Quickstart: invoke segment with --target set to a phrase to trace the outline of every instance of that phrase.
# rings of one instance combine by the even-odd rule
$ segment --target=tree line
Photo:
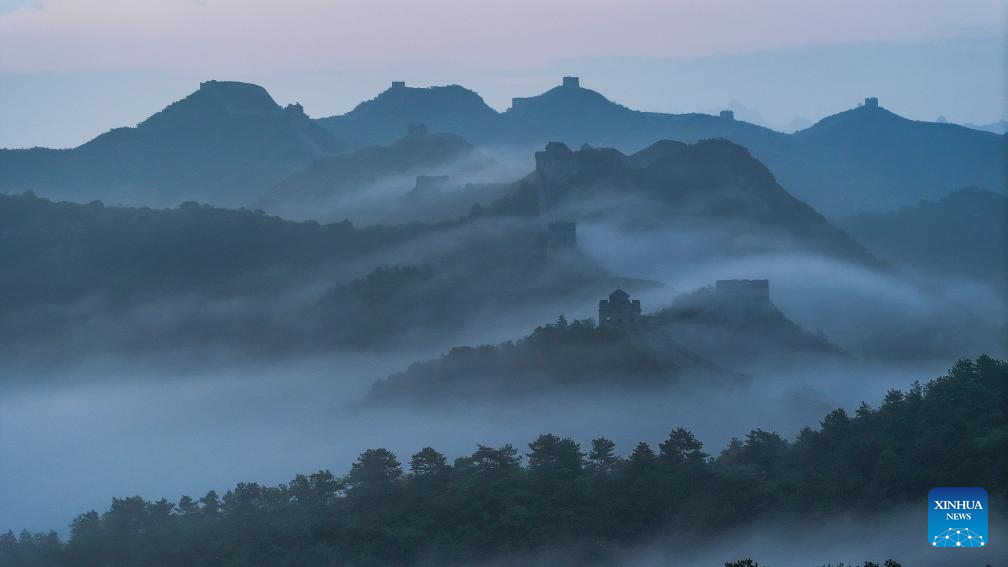
[[[66,542],[53,533],[0,534],[0,566],[179,566],[430,565],[483,563],[502,557],[530,557],[547,550],[564,549],[563,558],[573,564],[612,563],[627,548],[668,532],[716,534],[720,530],[755,522],[769,515],[814,521],[842,511],[877,512],[901,503],[920,501],[934,486],[983,486],[996,498],[1004,497],[1008,472],[1008,421],[1008,363],[984,356],[957,362],[945,376],[887,393],[876,408],[863,404],[851,414],[840,408],[825,415],[817,429],[805,428],[792,440],[759,428],[731,441],[718,455],[711,455],[691,431],[678,426],[655,446],[643,441],[621,455],[614,442],[602,436],[583,446],[571,438],[544,433],[521,450],[510,444],[497,447],[478,445],[473,453],[452,460],[432,447],[424,447],[404,461],[386,448],[366,449],[343,476],[324,469],[276,486],[242,482],[222,495],[212,490],[201,496],[149,501],[139,496],[115,498],[105,512],[88,511],[74,518]],[[727,565],[756,565],[749,559]]]

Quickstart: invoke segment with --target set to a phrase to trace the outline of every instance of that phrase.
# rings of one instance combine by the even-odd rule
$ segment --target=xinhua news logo
[[[976,547],[984,547],[988,545],[988,494],[985,489],[974,487],[942,487],[931,490],[929,494],[928,530],[929,540],[932,547],[951,547],[955,548]]]

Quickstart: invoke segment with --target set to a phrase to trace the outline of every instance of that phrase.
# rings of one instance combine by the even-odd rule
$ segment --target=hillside
[[[191,199],[233,206],[244,205],[295,170],[319,158],[337,152],[341,147],[334,136],[307,116],[300,105],[279,106],[262,87],[245,83],[206,81],[195,92],[131,128],[116,128],[78,147],[66,150],[33,149],[0,151],[0,192],[10,193],[31,190],[43,196],[85,202],[96,199],[127,205],[172,206]]]
[[[596,326],[592,320],[569,322],[561,316],[556,322],[537,327],[530,335],[513,342],[473,347],[455,347],[438,359],[413,364],[405,371],[377,382],[369,394],[370,402],[431,403],[452,403],[459,400],[498,400],[502,398],[533,398],[556,392],[582,392],[594,388],[604,390],[618,383],[623,391],[645,387],[658,388],[723,385],[746,382],[746,377],[726,371],[669,341],[657,344],[643,337]]]
[[[26,194],[0,197],[0,303],[0,340],[10,348],[3,355],[65,357],[109,351],[169,351],[176,348],[219,349],[264,356],[301,351],[376,349],[444,341],[490,319],[498,321],[541,311],[544,306],[596,296],[613,278],[575,249],[562,258],[548,257],[542,228],[537,221],[496,223],[492,218],[452,223],[357,227],[349,223],[294,222],[247,210],[229,210],[191,203],[165,210],[54,202]]]
[[[239,557],[254,565],[469,565],[482,563],[569,566],[622,564],[629,558],[645,557],[649,563],[714,566],[756,567],[751,560],[691,563],[681,540],[728,539],[734,531],[773,516],[784,525],[829,523],[839,514],[856,515],[868,538],[905,506],[920,506],[921,496],[936,486],[986,485],[993,503],[1005,498],[1006,430],[1008,363],[985,356],[957,362],[945,375],[904,390],[892,389],[873,405],[864,403],[853,412],[837,407],[792,439],[761,428],[739,433],[715,457],[696,435],[669,415],[668,435],[627,446],[600,435],[589,441],[543,433],[525,446],[478,444],[473,452],[455,457],[419,443],[410,458],[382,447],[368,449],[334,473],[327,469],[295,476],[288,484],[241,482],[226,491],[148,500],[140,496],[114,498],[106,512],[85,511],[73,519],[68,542],[54,533],[0,534],[0,561],[13,567],[95,567],[110,565],[210,567],[220,565],[219,557]],[[859,562],[835,564],[880,567],[856,550]],[[981,564],[999,555],[971,548]],[[885,567],[900,567],[900,563],[887,559]]]
[[[848,356],[844,351],[829,341],[824,334],[810,332],[789,318],[771,301],[768,281],[764,280],[721,280],[716,285],[701,288],[678,297],[671,306],[659,311],[652,316],[652,333],[666,340],[671,340],[708,359],[715,360],[729,368],[745,372],[752,372],[766,367],[785,368],[813,359],[842,359]]]
[[[878,105],[869,98],[868,104],[825,118],[810,128],[795,133],[796,148],[782,159],[767,160],[784,186],[791,188],[805,200],[830,216],[871,211],[877,212],[914,204],[922,199],[934,200],[943,196],[952,188],[974,185],[990,190],[1005,190],[1007,186],[1003,165],[1008,149],[1008,137],[975,130],[954,124],[917,121],[906,119]]]
[[[344,218],[369,222],[387,220],[393,211],[388,210],[415,185],[418,176],[472,173],[490,165],[492,161],[459,135],[448,133],[429,133],[425,125],[412,125],[406,136],[389,145],[363,148],[351,153],[320,159],[278,183],[257,205],[274,214],[293,219],[337,220]]]
[[[488,141],[498,134],[502,124],[499,114],[488,106],[477,93],[456,85],[421,88],[416,88],[398,84],[394,85],[370,100],[362,102],[347,114],[318,119],[318,123],[328,129],[339,139],[351,147],[362,147],[387,144],[399,138],[410,124],[425,124],[432,131],[454,133],[478,143]]]
[[[973,187],[967,187],[953,192],[938,200],[923,200],[914,206],[901,208],[887,213],[863,213],[838,220],[838,224],[876,254],[894,263],[912,267],[936,275],[969,275],[1002,288],[1008,284],[1008,197]]]
[[[717,245],[719,254],[732,255],[783,250],[821,253],[867,264],[877,264],[876,260],[860,246],[813,209],[784,190],[767,168],[742,147],[724,140],[708,140],[689,145],[665,140],[629,156],[616,150],[585,147],[574,152],[561,143],[552,143],[536,155],[536,171],[519,184],[515,194],[498,201],[487,208],[492,212],[535,214],[563,220],[602,221],[633,231],[663,231],[702,232]]]

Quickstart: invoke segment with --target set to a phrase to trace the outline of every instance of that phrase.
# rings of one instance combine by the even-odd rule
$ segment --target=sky
[[[732,106],[740,117],[783,130],[852,107],[866,96],[878,96],[884,106],[911,118],[933,120],[942,115],[955,122],[991,123],[1005,118],[1005,6],[1000,0],[849,0],[841,3],[816,0],[713,0],[702,3],[664,0],[510,0],[506,2],[461,0],[288,0],[282,3],[251,0],[0,0],[0,147],[73,147],[113,127],[132,125],[196,89],[201,79],[241,80],[263,84],[280,103],[301,102],[312,117],[344,113],[399,79],[418,86],[458,83],[476,90],[497,110],[506,110],[512,97],[534,95],[556,85],[563,74],[580,75],[582,83],[631,108],[666,112],[713,111]]]

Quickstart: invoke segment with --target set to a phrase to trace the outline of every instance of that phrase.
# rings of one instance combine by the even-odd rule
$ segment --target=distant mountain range
[[[34,149],[0,151],[0,190],[7,192],[34,191],[40,195],[83,202],[101,198],[121,205],[173,206],[189,199],[231,206],[245,205],[294,170],[327,155],[340,151],[343,146],[330,132],[308,117],[299,104],[280,107],[262,87],[245,83],[210,81],[202,83],[197,91],[131,128],[116,128],[76,148],[66,150]]]
[[[347,218],[371,221],[388,219],[389,209],[415,184],[418,175],[453,174],[477,171],[490,165],[494,162],[457,134],[445,133],[430,133],[423,125],[412,125],[405,136],[386,146],[370,146],[347,153],[321,159],[284,179],[256,204],[266,210],[285,218],[327,220]]]
[[[494,111],[475,93],[458,86],[418,88],[397,84],[346,114],[318,121],[347,143],[388,143],[410,122],[424,122],[434,131],[454,132],[479,145],[512,145],[540,147],[548,141],[563,141],[573,148],[585,143],[635,152],[663,138],[689,143],[708,138],[725,138],[745,147],[770,167],[784,187],[822,212],[832,216],[867,210],[884,210],[913,203],[922,198],[937,198],[956,187],[975,185],[999,191],[1006,187],[1003,164],[1008,146],[1005,137],[956,125],[907,120],[879,106],[877,99],[867,98],[864,105],[826,118],[795,134],[785,134],[735,119],[732,113],[715,116],[704,114],[670,114],[636,111],[613,102],[598,92],[581,87],[577,78],[567,77],[563,84],[537,96],[513,99],[512,106],[502,114]]]
[[[1002,120],[997,122],[985,124],[964,123],[963,125],[969,128],[990,132],[997,134],[1005,134],[1008,130],[1008,121]]]
[[[875,258],[816,211],[784,190],[765,166],[742,147],[725,140],[711,140],[688,144],[664,140],[629,156],[614,149],[584,147],[575,151],[556,141],[536,154],[536,170],[516,185],[515,192],[487,206],[484,213],[537,215],[552,220],[604,222],[632,231],[672,231],[696,241],[695,249],[708,257],[714,251],[728,256],[782,251],[824,254],[870,265],[878,264]]]
[[[569,76],[562,85],[536,96],[516,99],[503,114],[491,109],[477,94],[459,86],[412,88],[400,82],[344,115],[311,120],[298,104],[282,108],[258,85],[208,80],[199,90],[132,128],[117,128],[71,150],[0,150],[0,192],[34,191],[41,195],[83,202],[101,198],[118,204],[167,206],[191,199],[224,206],[253,205],[277,184],[314,161],[357,148],[395,143],[411,124],[425,124],[431,131],[456,134],[481,147],[539,148],[549,141],[562,141],[575,148],[584,143],[635,152],[663,138],[688,143],[711,138],[724,138],[743,146],[769,166],[784,187],[825,214],[835,216],[912,204],[923,198],[937,198],[956,187],[974,185],[1001,192],[1005,187],[1005,137],[956,125],[906,120],[867,99],[866,105],[830,117],[791,135],[734,119],[733,115],[669,114],[635,111],[613,102]]]
[[[838,224],[860,242],[886,260],[925,271],[933,275],[969,275],[995,285],[1001,290],[1008,285],[1008,197],[974,187],[967,187],[953,192],[936,201],[922,201],[913,206],[886,213],[864,213],[837,220]]]

